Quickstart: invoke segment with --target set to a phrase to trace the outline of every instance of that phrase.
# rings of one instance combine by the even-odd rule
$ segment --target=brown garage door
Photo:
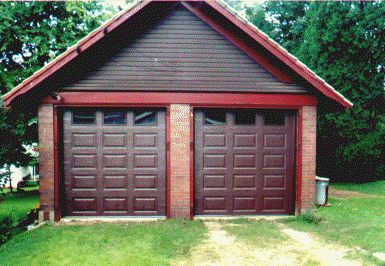
[[[127,109],[77,109],[65,111],[63,115],[64,129],[63,133],[64,147],[64,176],[66,209],[67,216],[161,216],[166,215],[166,206],[165,125],[165,111],[160,109]]]
[[[265,214],[294,214],[294,154],[295,132],[295,113],[287,111],[273,110],[233,109],[200,109],[195,111],[195,190],[194,194],[195,200],[195,215],[242,215]]]

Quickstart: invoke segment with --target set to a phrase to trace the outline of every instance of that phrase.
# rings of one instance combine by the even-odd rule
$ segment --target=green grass
[[[8,192],[4,195],[0,195],[3,200],[0,204],[0,214],[10,215],[17,221],[23,219],[27,216],[27,212],[31,211],[31,207],[39,205],[39,192],[38,187],[34,187],[30,188],[26,188],[24,192],[12,193],[12,195],[8,194]]]
[[[30,266],[55,265],[169,265],[170,261],[176,257],[186,255],[192,247],[198,244],[203,240],[206,229],[201,221],[175,220],[171,219],[164,221],[136,223],[104,223],[100,222],[92,224],[80,225],[47,225],[30,232],[26,232],[17,236],[0,247],[0,265],[26,265]]]
[[[368,251],[366,259],[383,266],[379,260],[373,258],[371,254],[375,252],[381,252],[385,253],[385,197],[365,197],[363,198],[355,198],[341,199],[329,198],[330,207],[319,207],[315,209],[315,215],[322,218],[319,224],[313,223],[309,223],[308,219],[294,218],[288,218],[280,221],[299,231],[313,232],[324,238],[331,240],[335,242],[353,247],[360,247]],[[371,191],[378,191],[372,188]]]
[[[240,219],[222,221],[223,225],[223,229],[229,233],[235,235],[239,238],[248,242],[252,244],[258,245],[260,247],[270,247],[275,244],[287,240],[288,238],[287,234],[282,233],[280,228],[275,224],[263,219],[259,220],[254,220],[243,218],[238,218]]]
[[[383,181],[379,181],[361,184],[347,183],[349,184],[339,183],[331,183],[329,187],[341,190],[354,191],[366,194],[379,195],[385,196],[385,180]]]

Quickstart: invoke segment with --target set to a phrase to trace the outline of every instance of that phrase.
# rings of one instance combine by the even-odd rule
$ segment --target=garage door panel
[[[105,175],[103,179],[103,189],[128,189],[128,177],[125,175],[119,175],[121,176],[114,174],[116,175]]]
[[[211,169],[226,168],[226,154],[205,154],[203,158],[203,167],[206,169]]]
[[[103,169],[107,169],[111,168],[118,169],[127,169],[127,155],[125,154],[103,154],[102,159],[102,165]]]
[[[278,148],[285,149],[287,148],[286,143],[287,135],[283,133],[281,134],[276,133],[274,134],[264,134],[264,144],[263,148],[268,149],[276,149]]]
[[[134,199],[134,212],[157,212],[157,200],[155,197],[147,198],[137,197],[135,198]]]
[[[125,109],[85,109],[80,108],[63,112],[64,173],[65,195],[67,203],[67,215],[104,215],[108,216],[121,215],[125,216],[138,215],[166,215],[166,187],[165,116],[165,111],[153,108]]]
[[[255,169],[257,164],[257,155],[255,154],[235,154],[234,156],[233,154],[234,170],[241,169]]]
[[[240,211],[251,212],[255,212],[256,198],[254,197],[234,197],[234,211]]]
[[[150,148],[156,148],[157,146],[157,141],[158,137],[156,133],[135,133],[133,139],[134,137],[134,148],[145,148],[143,147]]]
[[[216,109],[197,109],[194,114],[195,142],[194,164],[195,182],[195,214],[207,215],[224,214],[232,215],[272,213],[281,213],[292,214],[294,201],[293,189],[294,175],[294,157],[295,115],[287,111],[278,111],[275,115],[273,111],[245,109],[219,109],[218,113],[222,112],[222,125],[214,125],[210,124],[215,116]]]
[[[83,168],[96,169],[97,165],[97,158],[96,154],[73,154],[73,168]]]
[[[264,155],[263,156],[263,169],[269,170],[272,169],[285,169],[286,167],[286,158],[285,154],[266,154]]]
[[[252,174],[253,175],[237,174],[239,175],[234,175],[233,180],[233,188],[236,189],[255,189],[257,185],[257,183],[256,176]]]
[[[226,210],[226,201],[225,197],[204,197],[203,200],[203,205],[204,203],[203,209],[206,211],[214,211],[225,212]]]
[[[150,174],[146,175],[134,175],[134,188],[137,189],[156,189],[158,181],[157,175],[153,175]]]
[[[270,197],[264,197],[263,202],[263,210],[266,211],[284,211],[285,209],[285,197],[283,196],[272,196]]]
[[[79,134],[72,134],[72,146],[75,147],[95,147],[96,145],[96,141],[97,137],[95,133],[81,133]]]
[[[115,148],[119,147],[126,148],[128,145],[127,136],[128,135],[120,132],[115,133],[109,132],[110,133],[103,132],[103,138],[102,136],[103,144],[103,148]]]
[[[157,168],[157,161],[158,159],[157,154],[149,154],[145,153],[147,154],[134,154],[133,159],[133,165],[134,169],[150,169]]]
[[[211,147],[217,148],[219,147],[226,148],[226,136],[224,133],[220,134],[219,134],[205,133],[207,134],[203,134],[203,143],[204,147],[209,148],[213,148]]]
[[[207,174],[209,175],[204,175],[203,186],[204,189],[210,189],[212,188],[217,189],[221,188],[225,189],[226,187],[226,178],[225,174],[219,175]]]
[[[270,175],[264,175],[264,179],[263,188],[266,189],[285,189],[286,187],[286,178],[284,174],[278,174],[274,175],[268,174]]]
[[[97,183],[97,179],[95,175],[74,175],[73,178],[73,189],[96,189]]]
[[[239,133],[235,133],[237,134],[234,134],[234,148],[256,148],[257,146],[257,134],[248,134],[242,133],[244,134]]]
[[[128,205],[128,201],[127,198],[119,198],[115,197],[113,198],[104,198],[103,201],[103,209],[104,213],[122,213],[127,214]]]
[[[82,198],[73,198],[72,202],[73,204],[73,212],[81,213],[85,212],[90,213],[96,213],[97,205],[97,199],[95,198],[90,198],[84,197]]]

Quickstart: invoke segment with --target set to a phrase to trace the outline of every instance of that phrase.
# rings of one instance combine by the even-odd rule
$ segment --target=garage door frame
[[[81,105],[75,104],[71,101],[65,104],[53,105],[54,121],[53,120],[54,128],[54,167],[55,171],[54,188],[55,198],[54,202],[55,208],[55,221],[59,221],[65,212],[65,207],[66,201],[64,181],[64,166],[62,162],[64,154],[63,131],[63,115],[65,111],[72,110],[79,108],[90,108],[98,110],[115,108],[122,109],[149,108],[161,108],[166,110],[165,119],[165,139],[166,143],[165,156],[165,168],[166,172],[165,174],[166,212],[166,216],[142,216],[145,217],[165,217],[169,218],[170,191],[169,187],[170,167],[170,152],[169,148],[170,138],[169,134],[170,128],[169,120],[170,110],[170,105],[161,104],[118,104],[112,104],[107,98],[107,103],[98,103],[94,104],[92,103]],[[119,216],[122,217],[141,217],[139,216]],[[90,216],[93,217],[101,217],[101,216]],[[102,216],[105,217],[109,216]]]
[[[288,186],[288,193],[285,193],[285,195],[291,195],[292,191],[292,198],[288,199],[285,199],[285,210],[268,210],[262,209],[261,203],[260,201],[258,205],[259,207],[253,211],[249,210],[238,210],[232,209],[233,214],[223,213],[225,214],[220,214],[222,211],[217,210],[213,211],[214,215],[223,216],[235,216],[239,215],[246,216],[250,215],[252,216],[256,215],[273,214],[293,214],[295,207],[293,204],[295,204],[295,194],[296,188],[295,183],[296,179],[296,175],[295,171],[296,167],[296,148],[297,138],[296,134],[297,122],[298,110],[290,108],[273,109],[271,108],[255,108],[251,106],[247,108],[241,107],[240,106],[232,107],[227,106],[220,108],[194,108],[193,112],[194,116],[194,141],[196,141],[197,134],[200,135],[196,131],[199,126],[197,123],[203,122],[202,118],[198,120],[195,116],[201,113],[202,117],[205,113],[210,110],[218,110],[218,112],[222,111],[227,116],[223,118],[225,118],[227,122],[221,126],[213,126],[215,127],[200,125],[204,128],[199,129],[202,134],[202,138],[204,135],[203,131],[207,130],[213,134],[219,134],[219,132],[214,129],[216,128],[222,132],[228,132],[224,134],[226,135],[230,132],[225,129],[229,126],[229,123],[226,118],[231,112],[231,117],[235,118],[235,114],[242,110],[244,111],[248,109],[253,110],[252,114],[257,121],[261,119],[265,116],[267,110],[271,115],[275,111],[281,110],[286,122],[289,122],[289,124],[284,123],[284,128],[278,127],[278,131],[285,132],[289,140],[293,140],[287,144],[287,150],[283,154],[287,155],[287,159],[293,163],[286,164],[290,170],[285,174],[291,177],[289,181],[291,183],[284,186]],[[228,187],[229,185],[226,178],[225,183],[226,190],[220,190],[219,188],[211,189],[214,199],[216,194],[221,195],[226,198],[226,203],[233,202],[235,205],[235,198],[229,200],[229,195],[237,194],[242,195],[250,197],[252,193],[254,196],[259,197],[259,194],[253,194],[254,189],[249,190],[248,192],[237,189],[230,191]],[[237,124],[230,125],[231,131],[234,130],[234,135],[238,131],[242,132],[248,128],[253,131],[258,131],[258,136],[261,137],[263,131],[271,132],[272,128],[267,127],[263,124],[255,128],[254,126],[248,127],[247,124],[245,129],[240,128],[238,127],[242,125],[237,126]],[[198,172],[204,173],[203,169],[195,169],[197,167],[204,167],[197,162],[198,158],[194,158],[193,164],[194,164],[194,175],[193,182],[194,190],[199,184],[197,178],[203,178],[202,176],[195,176],[195,172],[199,175]],[[221,148],[225,147],[217,148],[213,147],[215,151],[209,152],[209,154],[224,154],[227,162],[229,159],[233,164],[233,159],[231,159],[227,155],[228,148],[225,148],[226,152]],[[202,149],[200,156],[206,154],[204,151],[205,147],[203,139],[202,141],[201,146],[194,142],[194,151],[198,157],[198,149]],[[199,212],[207,212],[207,214],[201,213],[197,213],[197,211],[194,207],[194,215],[199,217],[202,216],[212,216],[209,210],[204,210],[203,205],[200,205],[201,209],[200,208]],[[271,153],[272,152],[263,148],[261,143],[258,143],[259,148],[254,147],[253,151],[254,149],[257,155],[261,155],[266,152]],[[262,171],[256,173],[257,176],[261,176],[263,172],[269,171],[268,169],[262,170],[265,168],[257,169],[262,166],[258,166],[257,162],[261,163],[261,159],[257,159],[255,166],[256,171]],[[247,154],[253,154],[249,150],[239,153],[235,147],[229,151],[232,154]],[[213,175],[218,175],[220,171],[220,173],[226,176],[228,175],[223,172],[225,169],[218,168],[218,169],[213,171],[217,174],[210,173]],[[193,195],[193,202],[194,206],[197,202],[197,199],[195,198],[197,191],[194,191]],[[233,139],[231,140],[227,137],[223,140],[225,143],[234,141]],[[226,166],[226,169],[233,169],[233,171],[241,173],[230,166]],[[255,188],[258,192],[263,193],[263,188]],[[200,192],[201,193],[206,194],[204,187]],[[289,127],[290,130],[286,131],[283,129]],[[278,151],[282,152],[282,148],[278,148]],[[275,193],[281,194],[278,189]],[[228,210],[228,206],[227,203],[225,209]],[[263,140],[255,139],[259,142]],[[250,173],[250,170],[244,169]],[[222,152],[217,153],[220,149]],[[243,214],[236,214],[236,212],[241,213]],[[255,180],[255,182],[263,182]],[[235,121],[231,122],[235,124]],[[277,154],[274,151],[273,154]],[[204,161],[200,162],[204,164]],[[273,172],[277,172],[274,169]],[[251,213],[255,211],[257,213]],[[289,161],[284,160],[288,163]],[[204,186],[202,182],[201,185]],[[271,192],[266,192],[269,194]],[[200,160],[203,160],[201,157]],[[200,181],[203,182],[203,179]],[[199,203],[203,204],[203,202]]]
[[[111,108],[101,107],[71,108],[67,107],[61,109],[59,114],[61,130],[60,140],[62,161],[62,183],[61,202],[64,204],[62,210],[66,210],[66,216],[109,217],[113,216],[126,217],[166,217],[166,166],[166,116],[167,112],[166,108],[142,107],[130,107],[126,108],[118,107]],[[111,188],[106,187],[108,179],[102,177],[106,176],[124,176],[127,181],[136,176],[147,176],[156,175],[154,190],[135,187],[135,183],[110,183]],[[135,111],[140,109],[155,111],[158,123],[147,125],[136,124],[133,120]],[[73,161],[76,155],[80,154],[93,155],[99,163],[88,167],[84,170],[76,168]],[[85,198],[94,198],[95,209],[93,214],[84,209],[84,214],[76,213],[81,210],[72,209],[74,202]],[[91,110],[94,115],[94,122],[89,125],[73,121],[72,114],[78,110],[85,111]],[[76,189],[73,176],[87,176],[92,172],[95,179],[92,184],[87,181],[87,186],[92,185],[93,190],[84,190],[83,186]],[[115,112],[124,113],[125,123],[113,124],[106,124],[103,119],[105,112]],[[149,134],[154,137],[154,146],[143,147],[135,145],[136,141],[132,137],[139,134]],[[141,166],[135,167],[135,155],[146,156],[150,154],[157,154],[156,159],[148,161],[150,163],[149,168]],[[75,142],[80,143],[81,139],[76,140],[72,138],[77,134],[81,136],[86,132],[94,134],[93,146],[85,145],[76,146]],[[120,140],[128,144],[122,146],[113,144],[109,146],[105,146],[103,138],[109,134],[125,136]],[[124,166],[107,166],[117,159],[120,164],[121,153],[125,155]],[[118,208],[124,198],[123,204],[127,206],[122,209],[103,209],[107,206],[111,206],[118,204]],[[106,157],[119,155],[112,161]],[[135,204],[139,204],[137,208],[144,208],[135,211]],[[117,190],[110,190],[118,185]],[[136,201],[139,197],[143,201]],[[88,205],[89,199],[85,203]]]

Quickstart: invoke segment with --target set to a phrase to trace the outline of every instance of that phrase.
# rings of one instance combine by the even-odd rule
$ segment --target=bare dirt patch
[[[379,196],[373,195],[365,194],[358,192],[352,191],[336,190],[338,189],[329,188],[328,196],[331,197],[335,198],[344,199],[353,197],[357,198],[368,197],[377,197]]]
[[[204,221],[205,224],[208,229],[208,239],[198,246],[192,249],[189,255],[182,260],[174,261],[173,265],[201,265],[206,266],[221,265],[225,266],[234,265],[318,265],[322,266],[337,265],[369,265],[357,259],[351,259],[347,257],[354,252],[360,252],[333,243],[329,243],[310,234],[296,231],[289,228],[282,224],[278,224],[282,232],[290,236],[288,239],[279,242],[275,241],[271,246],[265,244],[260,246],[253,244],[249,244],[233,235],[228,234],[223,228],[222,224],[216,221]]]

